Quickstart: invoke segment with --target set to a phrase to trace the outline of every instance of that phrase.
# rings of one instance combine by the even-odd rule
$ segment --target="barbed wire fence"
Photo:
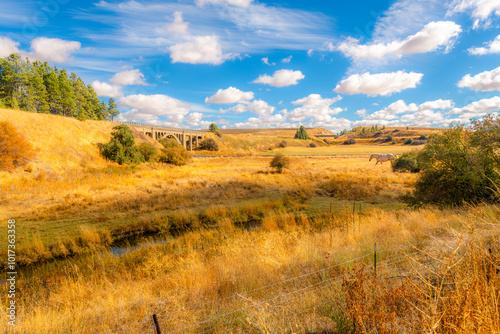
[[[248,327],[265,326],[266,321],[273,317],[274,323],[279,322],[281,327],[285,328],[295,322],[300,323],[299,317],[303,315],[329,305],[338,296],[340,284],[352,272],[341,269],[349,266],[362,265],[363,270],[381,271],[392,265],[395,269],[400,262],[412,260],[414,256],[422,253],[418,247],[429,241],[423,241],[418,243],[388,249],[376,250],[376,243],[372,253],[368,253],[350,260],[300,275],[271,283],[254,289],[238,292],[226,297],[167,312],[159,312],[129,324],[99,332],[96,334],[137,332],[162,334],[179,333],[210,333],[218,329],[229,332],[229,328],[238,323]],[[391,252],[401,256],[396,256],[380,261],[380,257]],[[182,316],[187,311],[197,311],[187,319]],[[409,277],[400,273],[399,277]],[[229,300],[231,309],[226,305]]]

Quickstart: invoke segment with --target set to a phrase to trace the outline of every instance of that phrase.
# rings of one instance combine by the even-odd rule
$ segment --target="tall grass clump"
[[[24,165],[28,160],[34,156],[34,152],[30,143],[20,135],[14,127],[9,122],[0,122],[0,170],[14,170],[16,167]]]

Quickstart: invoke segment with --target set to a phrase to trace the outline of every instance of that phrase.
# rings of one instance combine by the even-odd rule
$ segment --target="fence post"
[[[376,243],[374,243],[374,266],[375,276],[377,272],[376,273],[377,265],[377,256],[376,247]]]
[[[152,317],[153,322],[155,331],[155,334],[162,334],[158,321],[157,316],[156,314],[153,314]]]

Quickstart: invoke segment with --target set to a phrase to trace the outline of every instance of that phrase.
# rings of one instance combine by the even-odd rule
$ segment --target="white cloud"
[[[199,6],[204,6],[205,4],[226,5],[230,5],[240,7],[245,7],[243,8],[249,7],[253,0],[195,0],[195,3]]]
[[[177,44],[170,47],[172,63],[206,64],[218,65],[229,59],[235,58],[238,55],[232,54],[223,54],[223,52],[217,36],[195,36],[192,41]]]
[[[495,69],[490,71],[485,71],[473,76],[469,74],[466,75],[456,84],[460,87],[466,87],[474,90],[481,91],[491,91],[496,90],[500,91],[500,66]]]
[[[259,117],[252,117],[248,118],[246,122],[242,122],[234,124],[234,128],[260,128],[283,127],[290,127],[289,124],[285,123],[285,117],[280,114],[274,114],[270,115],[263,115]]]
[[[462,119],[466,121],[473,117],[483,116],[494,111],[500,111],[500,96],[494,96],[494,97],[473,102],[468,105],[461,108],[453,108],[450,112],[450,114],[457,114]]]
[[[398,72],[371,74],[367,72],[361,75],[357,74],[352,75],[346,79],[342,80],[340,84],[335,87],[334,91],[345,94],[365,94],[369,96],[375,96],[380,95],[385,96],[389,96],[393,93],[396,93],[409,88],[415,88],[420,82],[424,74],[412,72],[408,73],[399,70]]]
[[[115,74],[110,80],[113,84],[120,86],[133,85],[146,85],[145,81],[144,80],[144,76],[140,71],[139,69],[132,69],[134,70],[129,70],[120,72]]]
[[[182,116],[186,115],[190,112],[190,108],[189,104],[168,96],[160,94],[150,95],[137,94],[135,95],[130,95],[119,99],[119,106],[123,108],[132,108],[132,111],[139,112],[144,114],[162,116]]]
[[[13,53],[19,53],[19,48],[18,50],[19,43],[10,39],[9,38],[0,36],[0,58],[3,58],[8,56]]]
[[[255,100],[245,104],[239,104],[235,106],[225,110],[221,110],[222,113],[230,112],[239,113],[247,112],[248,111],[262,116],[265,115],[269,115],[273,113],[276,107],[271,106],[266,102],[262,100]]]
[[[31,48],[34,52],[34,57],[41,60],[48,61],[52,61],[58,63],[63,63],[69,60],[70,56],[75,52],[81,48],[81,43],[76,41],[70,41],[62,40],[58,38],[53,38],[39,37],[31,41]]]
[[[451,15],[458,12],[468,12],[472,11],[471,15],[475,20],[473,28],[475,29],[484,26],[486,27],[490,25],[489,17],[493,14],[499,16],[500,14],[500,3],[496,0],[456,0],[450,3],[449,8],[447,15]]]
[[[164,28],[166,31],[171,33],[178,34],[188,34],[188,26],[189,24],[187,22],[183,21],[182,11],[175,11],[174,14],[174,21],[171,23],[167,23]]]
[[[196,127],[199,126],[203,116],[203,114],[196,112],[191,112],[191,113],[187,115],[184,119],[188,126],[192,127]]]
[[[363,109],[358,110],[354,113],[361,116],[365,115],[367,111],[365,111],[367,110],[363,108]]]
[[[330,106],[334,103],[341,100],[343,98],[339,96],[330,99],[326,98],[322,98],[320,94],[310,94],[310,95],[301,99],[291,102],[295,105],[302,105],[302,107],[296,108],[286,113],[287,119],[292,122],[300,122],[306,119],[311,118],[315,121],[324,121],[330,119],[330,115],[335,115],[345,110],[339,107],[331,109]]]
[[[462,30],[459,25],[451,21],[440,21],[429,23],[421,30],[415,34],[410,36],[403,40],[397,40],[386,43],[359,44],[359,40],[349,38],[344,42],[341,43],[335,48],[346,56],[356,60],[363,59],[381,59],[388,55],[398,58],[408,54],[424,53],[434,51],[441,47],[445,47],[447,51],[452,47],[455,39]]]
[[[270,63],[268,57],[264,57],[260,60],[265,64],[271,66],[277,65],[273,62],[274,63]]]
[[[281,62],[284,63],[290,63],[292,58],[292,55],[291,55],[287,57],[282,59]]]
[[[476,55],[496,54],[500,53],[500,35],[498,35],[494,40],[488,43],[487,42],[487,47],[476,47],[468,49],[469,54]]]
[[[102,82],[96,80],[96,81],[92,82],[91,86],[92,86],[98,96],[107,97],[118,97],[122,96],[121,87]]]
[[[284,69],[274,72],[273,76],[265,75],[261,75],[252,82],[257,83],[267,84],[276,87],[283,87],[297,84],[299,80],[305,78],[301,71],[296,71]]]
[[[212,96],[205,99],[205,103],[225,104],[240,103],[245,103],[250,100],[254,99],[254,93],[250,91],[244,92],[234,87],[230,87],[226,89],[220,89]]]

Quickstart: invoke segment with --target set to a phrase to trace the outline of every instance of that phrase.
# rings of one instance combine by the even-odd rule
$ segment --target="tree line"
[[[119,114],[115,101],[111,98],[107,104],[99,99],[91,85],[86,85],[83,80],[74,73],[68,74],[66,70],[50,66],[45,62],[36,61],[32,62],[27,58],[23,59],[17,54],[13,54],[0,60],[0,107],[25,110],[30,112],[47,113],[77,118],[81,120],[90,119],[99,120],[110,119]]]

